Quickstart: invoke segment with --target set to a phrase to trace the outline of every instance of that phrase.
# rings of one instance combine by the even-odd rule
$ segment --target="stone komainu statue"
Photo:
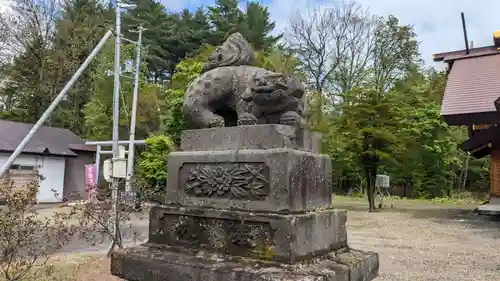
[[[189,128],[193,129],[213,127],[219,127],[241,125],[272,124],[297,125],[301,123],[304,113],[304,106],[301,99],[305,91],[304,87],[297,78],[257,67],[251,65],[255,62],[254,53],[251,46],[240,33],[234,33],[228,39],[211,54],[204,68],[204,73],[195,79],[188,87],[185,95],[183,111]]]

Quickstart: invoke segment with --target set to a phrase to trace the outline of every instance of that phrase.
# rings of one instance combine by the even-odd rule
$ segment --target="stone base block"
[[[300,212],[330,207],[332,202],[331,181],[331,161],[328,156],[298,150],[283,148],[273,149],[254,149],[207,151],[190,151],[174,152],[169,155],[168,162],[168,181],[166,203],[197,207],[229,208],[252,211],[288,212]]]
[[[306,129],[282,125],[269,124],[265,125],[241,126],[190,130],[186,130],[182,132],[181,150],[186,151],[201,151],[224,150],[257,149],[286,148],[301,150],[319,153],[321,149],[321,137],[319,134]]]
[[[476,210],[478,214],[483,215],[496,216],[500,216],[500,197],[492,195],[491,196],[488,203],[483,205],[478,206]]]
[[[375,279],[378,275],[379,263],[378,254],[351,250],[333,252],[321,258],[310,261],[306,263],[289,266],[277,263],[265,263],[249,259],[232,260],[222,256],[214,255],[210,256],[203,252],[179,252],[173,249],[145,247],[141,246],[124,250],[120,250],[113,253],[111,259],[111,273],[120,278],[130,281],[369,281]]]
[[[172,246],[188,247],[188,248],[237,256],[291,263],[316,257],[332,251],[347,247],[346,216],[346,210],[328,209],[300,214],[255,213],[217,209],[170,206],[158,206],[151,209],[150,218],[149,243]]]

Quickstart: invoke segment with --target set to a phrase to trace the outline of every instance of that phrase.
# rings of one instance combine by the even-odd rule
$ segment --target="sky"
[[[7,5],[7,1],[9,0],[0,0],[0,12],[3,12],[5,9]]]
[[[451,51],[464,48],[464,41],[460,13],[464,11],[466,20],[469,41],[474,41],[474,47],[492,45],[492,33],[496,30],[500,30],[500,17],[498,13],[500,9],[500,0],[355,0],[362,6],[369,9],[371,13],[383,16],[390,14],[397,16],[403,24],[410,24],[414,26],[420,45],[420,52],[426,64],[439,67],[443,64],[432,62],[432,54],[442,52]],[[317,7],[327,7],[340,0],[252,0],[268,7],[271,17],[276,23],[276,33],[285,31],[289,17],[298,11],[304,12]],[[160,0],[169,11],[178,11],[186,8],[193,10],[202,5],[213,5],[216,0]],[[0,12],[4,7],[8,0],[0,0]],[[240,1],[241,8],[245,6],[246,1]]]
[[[500,0],[357,0],[356,2],[368,9],[373,14],[384,16],[392,14],[398,17],[401,23],[413,25],[417,34],[420,45],[420,52],[426,64],[440,67],[441,63],[432,63],[432,54],[437,53],[456,50],[465,48],[460,12],[465,13],[468,36],[469,41],[474,41],[474,47],[493,45],[492,33],[496,30],[500,30],[500,17],[498,13],[500,9]],[[276,32],[285,31],[289,17],[298,11],[307,11],[316,7],[327,7],[339,0],[253,0],[268,7],[271,17],[276,23]],[[194,9],[202,5],[212,5],[216,0],[161,0],[168,10],[177,11],[185,8]],[[245,6],[245,1],[241,1],[240,6]]]

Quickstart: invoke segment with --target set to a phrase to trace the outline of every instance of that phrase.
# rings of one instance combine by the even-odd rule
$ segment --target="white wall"
[[[39,173],[43,175],[44,179],[41,182],[39,191],[37,197],[38,202],[40,203],[61,202],[63,193],[65,168],[65,157],[56,157],[22,154],[15,160],[14,164],[22,165],[39,166]],[[6,153],[0,153],[0,165],[4,164],[10,155]],[[58,193],[57,198],[55,193]]]

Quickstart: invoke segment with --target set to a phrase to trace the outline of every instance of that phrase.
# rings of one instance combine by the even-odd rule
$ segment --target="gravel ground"
[[[368,213],[362,203],[344,202],[336,206],[348,209],[348,237],[350,246],[355,249],[375,251],[380,255],[380,273],[376,281],[435,280],[437,281],[460,280],[500,281],[500,220],[488,217],[478,216],[471,213],[475,206],[444,205],[428,203],[407,203],[403,201],[394,201],[395,209],[388,208],[376,213]]]
[[[383,202],[389,206],[393,204],[395,208],[385,208],[380,212],[368,213],[365,201],[342,197],[335,197],[334,206],[348,210],[348,234],[349,244],[352,248],[377,252],[380,257],[380,265],[379,276],[375,281],[417,281],[421,280],[430,281],[466,280],[489,281],[500,281],[500,219],[495,220],[489,217],[477,216],[470,212],[478,205],[433,204],[426,201],[405,201]],[[95,254],[105,250],[107,243],[96,247],[90,247],[86,241],[76,241],[63,250],[66,254],[82,253]],[[147,235],[147,224],[143,221],[134,221],[132,231]],[[106,265],[110,262],[103,259],[103,274],[99,280],[118,280],[110,276]]]

